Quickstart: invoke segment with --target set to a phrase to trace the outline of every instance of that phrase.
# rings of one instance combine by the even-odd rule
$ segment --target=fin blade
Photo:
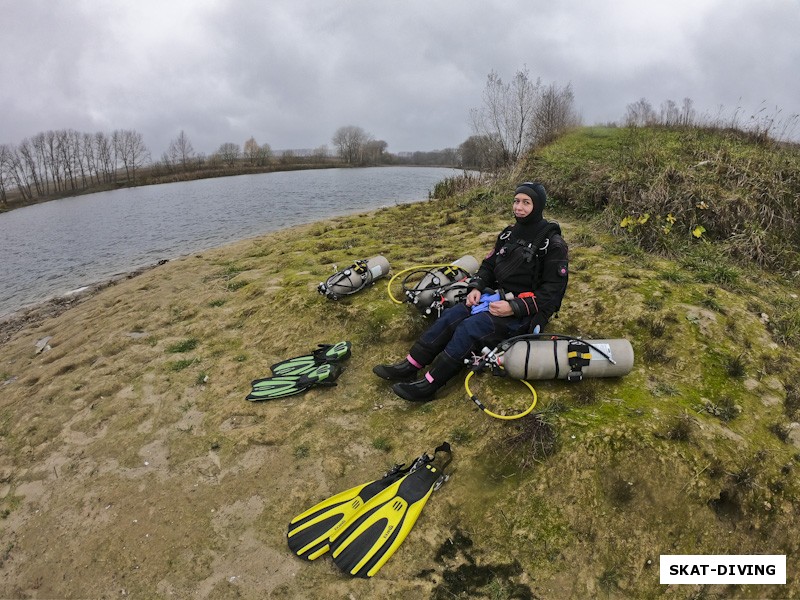
[[[342,367],[334,364],[324,364],[318,366],[312,371],[304,375],[288,376],[276,376],[254,380],[252,384],[252,390],[246,398],[248,400],[267,400],[280,398],[301,393],[306,391],[315,385],[332,386],[336,385],[335,381],[342,372]]]
[[[274,375],[279,376],[290,376],[306,374],[316,368],[318,365],[312,356],[303,356],[287,360],[272,366],[271,369]]]
[[[287,530],[287,540],[289,547],[296,555],[309,560],[313,560],[328,551],[330,546],[329,539],[348,524],[352,518],[369,500],[403,476],[405,472],[397,466],[382,478],[348,489],[320,502],[292,519]]]
[[[298,375],[305,374],[317,366],[322,364],[342,362],[350,358],[352,345],[350,341],[344,341],[334,344],[319,344],[317,349],[310,354],[287,359],[274,364],[270,367],[274,375]]]
[[[253,401],[269,400],[281,398],[302,393],[310,389],[312,385],[299,386],[296,379],[290,382],[276,382],[276,384],[271,386],[265,385],[254,389],[246,396],[246,400]]]
[[[438,469],[428,463],[418,469],[407,474],[403,478],[374,497],[355,515],[349,525],[331,537],[332,556],[335,564],[342,570],[354,576],[371,577],[389,560],[411,531],[441,475]]]

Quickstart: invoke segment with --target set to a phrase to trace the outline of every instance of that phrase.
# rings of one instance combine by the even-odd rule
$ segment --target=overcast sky
[[[690,97],[699,113],[716,114],[720,107],[730,115],[739,107],[745,119],[760,109],[788,125],[800,111],[800,7],[798,0],[408,0],[0,0],[0,143],[19,144],[23,139],[48,130],[67,129],[89,132],[131,129],[139,132],[156,160],[183,129],[197,152],[212,153],[225,141],[241,144],[251,136],[275,149],[328,147],[338,126],[355,125],[387,143],[389,152],[456,147],[471,134],[469,110],[480,107],[488,73],[494,70],[506,81],[522,68],[546,84],[573,85],[577,108],[585,124],[622,121],[627,105],[644,96],[657,108],[664,100]]]

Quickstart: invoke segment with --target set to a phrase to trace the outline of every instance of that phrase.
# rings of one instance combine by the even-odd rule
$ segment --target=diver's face
[[[526,194],[522,193],[519,193],[514,196],[513,211],[516,218],[523,218],[529,215],[533,211],[534,205],[532,198]]]

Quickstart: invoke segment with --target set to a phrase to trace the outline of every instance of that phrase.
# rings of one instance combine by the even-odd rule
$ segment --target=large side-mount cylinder
[[[390,267],[388,260],[384,256],[379,255],[368,259],[358,260],[349,267],[331,276],[324,282],[319,284],[318,291],[330,299],[336,300],[341,297],[355,293],[367,286],[372,284],[378,279],[388,274]]]
[[[634,367],[634,353],[630,341],[623,339],[575,340],[563,339],[544,339],[520,340],[516,341],[498,357],[498,362],[510,377],[523,380],[568,379],[571,373],[580,373],[576,378],[617,377],[627,375]],[[578,367],[577,363],[582,358],[583,363]]]
[[[432,269],[412,288],[406,291],[406,295],[409,301],[425,314],[439,313],[444,309],[458,302],[466,292],[466,284],[463,280],[477,272],[479,265],[478,261],[471,255],[465,255],[449,265]]]

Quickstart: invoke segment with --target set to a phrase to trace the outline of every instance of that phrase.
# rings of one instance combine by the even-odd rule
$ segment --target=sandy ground
[[[369,372],[374,358],[356,350],[337,388],[315,390],[281,402],[256,404],[244,401],[251,378],[267,375],[272,362],[313,349],[317,342],[347,339],[345,312],[310,326],[302,333],[272,327],[278,321],[286,323],[298,309],[288,303],[276,310],[262,294],[280,294],[276,261],[262,257],[273,245],[268,241],[251,241],[164,264],[22,312],[0,325],[0,511],[0,598],[233,598],[396,597],[429,593],[435,584],[430,575],[419,579],[420,565],[387,565],[388,578],[365,581],[343,578],[329,560],[306,563],[288,553],[284,536],[289,519],[318,500],[377,476],[396,461],[409,460],[442,440],[414,443],[391,452],[375,449],[372,415],[382,401],[370,399],[367,406],[347,392],[350,373]],[[408,547],[410,553],[425,547],[429,556],[449,536],[446,530],[430,527]],[[179,353],[169,348],[188,338],[196,340],[196,350]],[[231,261],[244,261],[243,274],[229,272]],[[412,439],[421,432],[422,423],[407,422]],[[260,280],[258,286],[235,286],[236,279]],[[311,288],[300,302],[321,298]],[[384,399],[390,396],[384,387],[370,382]],[[430,512],[447,511],[448,502],[441,501]]]

